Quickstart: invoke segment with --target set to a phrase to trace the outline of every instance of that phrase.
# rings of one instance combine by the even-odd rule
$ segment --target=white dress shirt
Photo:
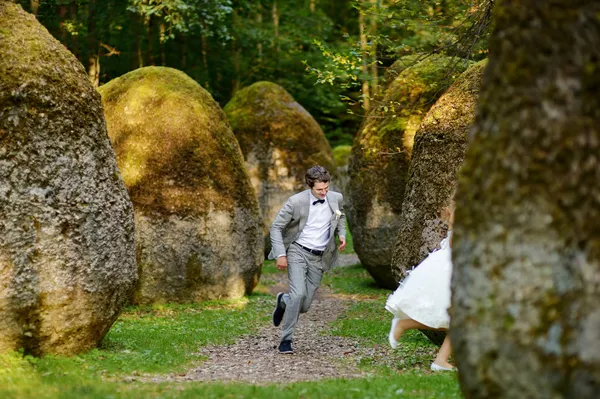
[[[299,244],[308,248],[321,251],[325,249],[329,240],[330,236],[331,218],[333,214],[326,197],[324,203],[317,203],[313,205],[314,201],[319,200],[310,192],[310,202],[308,218],[299,238],[295,241]]]

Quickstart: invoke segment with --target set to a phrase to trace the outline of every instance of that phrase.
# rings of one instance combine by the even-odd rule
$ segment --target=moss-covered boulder
[[[351,151],[352,147],[351,145],[340,145],[333,148],[333,156],[336,168],[335,182],[335,188],[336,190],[345,194],[347,185],[349,181],[348,170],[348,164]]]
[[[318,164],[328,169],[331,173],[335,172],[331,147],[327,141],[321,128],[310,114],[282,87],[270,82],[257,82],[237,92],[224,109],[244,155],[245,163],[258,198],[262,216],[264,235],[268,237],[269,226],[289,196],[305,188],[304,176],[309,167]]]
[[[380,102],[385,95],[387,90],[394,82],[404,70],[408,68],[413,66],[426,58],[430,56],[429,54],[419,53],[402,56],[395,61],[386,69],[385,74],[379,85],[380,85],[379,89],[380,97],[382,97],[378,99]]]
[[[72,54],[48,33],[33,16],[25,12],[16,4],[0,1],[0,214],[0,351],[23,349],[33,355],[54,354],[70,355],[98,346],[128,300],[137,276],[135,257],[132,205],[120,177],[112,147],[107,136],[100,97],[89,82],[84,68]]]
[[[495,29],[490,38],[490,56],[483,80],[474,124],[471,129],[466,157],[460,172],[456,198],[456,219],[454,224],[451,323],[450,333],[464,398],[563,398],[596,399],[600,392],[600,128],[599,66],[600,32],[598,3],[562,0],[544,4],[534,0],[499,1],[494,4]]]
[[[451,59],[443,56],[433,56],[403,69],[387,88],[379,105],[368,113],[354,142],[349,163],[348,203],[346,207],[351,230],[355,241],[355,249],[362,263],[380,286],[394,289],[397,285],[397,280],[392,276],[391,262],[396,236],[400,225],[399,221],[407,175],[413,144],[414,135],[422,119],[435,101],[453,81],[453,75],[450,70],[454,64],[454,75],[462,72],[461,66]]]
[[[397,281],[402,279],[408,270],[420,263],[430,252],[439,247],[440,241],[447,235],[448,223],[441,217],[443,208],[451,205],[457,182],[457,172],[464,160],[467,143],[467,133],[474,119],[481,80],[487,61],[482,61],[472,66],[459,77],[442,97],[429,110],[416,134],[401,213],[399,217],[399,228],[392,263],[392,269]]]
[[[219,298],[239,297],[252,291],[258,281],[263,258],[263,243],[257,202],[243,163],[242,153],[221,109],[208,92],[184,73],[171,68],[147,67],[130,72],[100,87],[109,134],[117,153],[117,161],[134,205],[135,215],[137,258],[140,278],[134,297],[135,303],[182,302]]]

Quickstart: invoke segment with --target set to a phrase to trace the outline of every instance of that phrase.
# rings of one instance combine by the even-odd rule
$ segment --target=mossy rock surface
[[[348,164],[352,146],[348,145],[341,145],[333,148],[333,153],[334,161],[336,166],[335,189],[345,194],[347,186],[349,181],[348,168]]]
[[[83,67],[73,55],[61,44],[32,16],[13,3],[0,2],[0,208],[2,212],[0,223],[0,351],[23,349],[34,355],[55,354],[68,355],[91,349],[99,344],[129,299],[137,277],[135,258],[133,209],[120,175],[106,130],[100,97],[90,83]]]
[[[380,103],[367,114],[359,132],[354,141],[349,163],[348,205],[346,206],[351,230],[355,241],[355,249],[362,263],[374,278],[379,286],[390,288],[397,288],[397,280],[392,276],[391,262],[396,236],[399,229],[399,220],[413,144],[414,135],[421,121],[431,106],[464,69],[456,60],[444,56],[436,55],[403,69],[388,86]]]
[[[600,41],[599,6],[598,2],[555,1],[551,4],[525,0],[496,2],[494,6],[495,30],[490,39],[490,57],[484,75],[474,123],[469,134],[469,141],[457,188],[452,257],[453,261],[451,323],[450,333],[464,398],[598,398],[600,390],[600,172],[600,75],[598,68]]]
[[[428,57],[428,54],[423,54],[417,53],[403,56],[398,59],[391,64],[386,70],[384,78],[380,86],[380,90],[381,94],[385,95],[387,89],[399,76],[404,70],[415,65],[417,63]]]
[[[399,230],[392,260],[392,270],[397,280],[403,279],[407,271],[417,265],[432,251],[439,248],[439,243],[447,235],[448,221],[441,218],[442,208],[451,206],[457,183],[457,173],[464,159],[467,146],[467,133],[474,120],[480,85],[487,59],[472,66],[460,76],[428,112],[416,134],[400,218]]]
[[[117,154],[117,160],[135,208],[136,240],[140,278],[134,297],[135,303],[186,302],[206,299],[239,297],[251,293],[259,279],[263,249],[258,205],[244,165],[241,151],[221,109],[206,90],[181,71],[162,67],[147,67],[132,71],[100,87],[109,134]]]
[[[237,92],[224,109],[244,155],[245,163],[258,198],[262,216],[264,233],[268,234],[269,227],[279,210],[290,196],[305,188],[304,176],[308,168],[317,164],[326,168],[333,174],[335,169],[331,147],[327,141],[321,128],[311,115],[281,86],[270,82],[257,82]]]

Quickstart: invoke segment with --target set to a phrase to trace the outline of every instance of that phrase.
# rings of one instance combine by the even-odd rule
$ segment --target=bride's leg
[[[418,322],[414,320],[409,318],[410,319],[402,319],[397,322],[393,334],[394,338],[397,342],[405,331],[409,329],[431,329],[431,328]]]
[[[452,347],[450,339],[448,334],[447,334],[442,344],[434,361],[434,363],[440,366],[448,368],[454,367],[448,362],[448,360],[452,352]]]

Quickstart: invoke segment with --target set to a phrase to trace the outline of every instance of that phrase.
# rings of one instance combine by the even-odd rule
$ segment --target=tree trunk
[[[256,14],[256,18],[259,28],[262,26],[263,20],[263,14],[262,16],[263,8],[260,4],[256,7],[258,8],[258,13]],[[257,59],[260,64],[262,62],[263,54],[263,47],[262,42],[259,41],[257,44]]]
[[[241,49],[236,48],[234,41],[232,44],[233,58],[234,72],[232,80],[232,86],[231,97],[240,89],[240,57]]]
[[[502,0],[495,4],[495,30],[491,37],[489,64],[484,75],[475,124],[472,128],[466,158],[459,181],[453,253],[454,262],[451,334],[463,392],[466,398],[597,398],[600,390],[600,231],[597,224],[600,219],[600,74],[598,68],[600,57],[600,3],[588,1],[556,0],[551,2]]]
[[[144,65],[144,61],[142,41],[142,31],[145,24],[145,19],[141,14],[135,22],[136,26],[136,44],[137,60],[138,68],[142,68]]]
[[[371,15],[370,20],[370,34],[372,37],[371,44],[371,55],[370,66],[371,72],[370,93],[374,98],[379,94],[378,85],[378,74],[377,43],[376,39],[377,29],[377,15]],[[374,8],[375,12],[378,13],[377,11],[379,6],[379,0],[371,0],[371,3]]]
[[[99,44],[96,29],[96,0],[90,0],[88,4],[88,70],[88,74],[90,81],[95,87],[99,86],[100,65],[99,54]]]
[[[154,66],[156,65],[154,56],[153,51],[153,41],[154,33],[153,24],[153,20],[152,16],[147,16],[146,18],[147,32],[148,48],[147,46],[148,57],[147,58],[149,65]]]
[[[166,54],[165,50],[166,34],[166,26],[164,22],[159,23],[160,41],[160,45],[161,61],[161,65],[164,66],[166,65]]]
[[[366,27],[364,11],[360,9],[359,14],[359,19],[360,39],[362,54],[362,65],[361,69],[362,75],[362,93],[363,107],[366,113],[370,108],[370,99],[369,78],[368,55],[368,45]]]
[[[67,46],[67,29],[66,31],[64,22],[67,17],[67,5],[63,4],[62,4],[58,6],[59,18],[60,36],[60,40],[63,45]]]
[[[273,0],[272,13],[272,17],[275,42],[274,40],[275,50],[277,54],[280,50],[279,45],[279,17],[278,4],[277,0]]]
[[[183,34],[181,38],[180,49],[180,59],[181,65],[180,63],[181,70],[185,70],[187,66],[187,49],[186,45],[187,41],[187,37]]]
[[[279,57],[280,47],[279,24],[279,18],[278,1],[274,0],[272,8],[272,17],[274,33],[274,46],[275,56],[274,54],[275,60],[275,76],[279,75]]]
[[[79,35],[71,35],[71,51],[78,59],[82,59],[80,57],[79,40],[78,42]],[[76,23],[78,22],[78,2],[74,2],[70,4],[69,9],[70,19]]]
[[[322,31],[322,26],[320,17],[315,19],[316,24],[314,26],[313,32],[310,37],[317,37]],[[314,13],[315,15],[317,10],[318,0],[310,0],[309,7],[310,13],[314,15]]]
[[[30,0],[31,13],[35,16],[37,17],[37,14],[39,9],[40,1],[38,0]]]
[[[239,80],[240,72],[240,49],[238,49],[237,42],[240,38],[236,36],[232,41],[231,39],[231,46],[233,65],[233,71],[231,85],[231,97],[239,90],[240,86]],[[232,26],[236,28],[238,21],[239,17],[235,9],[232,14]]]
[[[208,45],[206,36],[203,33],[201,36],[201,49],[202,53],[203,71],[205,78],[204,88],[208,90],[210,89],[209,76],[208,51]]]

